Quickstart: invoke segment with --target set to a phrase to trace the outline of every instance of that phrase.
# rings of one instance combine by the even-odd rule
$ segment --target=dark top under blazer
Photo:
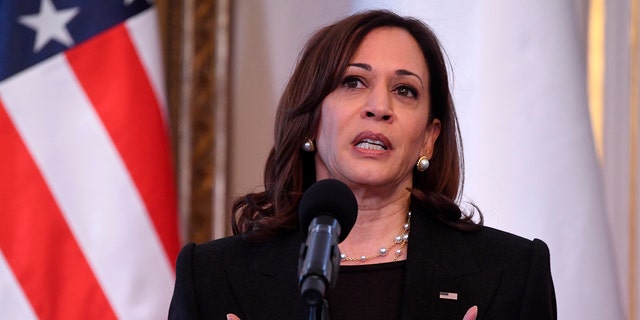
[[[541,320],[556,319],[556,300],[550,271],[549,252],[545,243],[537,239],[532,241],[488,227],[476,232],[465,232],[454,229],[433,218],[427,213],[413,211],[403,302],[403,319],[461,320],[471,306],[477,305],[479,312],[477,320],[502,319],[508,320],[521,319]],[[169,319],[226,319],[226,313],[234,313],[244,320],[271,319],[308,319],[308,311],[299,294],[297,274],[298,257],[301,241],[298,231],[264,242],[252,242],[238,235],[198,245],[188,244],[180,252],[177,263],[175,288],[169,311]],[[440,292],[457,293],[457,300],[440,299]]]

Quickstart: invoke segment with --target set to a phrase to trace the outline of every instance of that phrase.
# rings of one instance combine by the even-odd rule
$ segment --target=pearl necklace
[[[378,250],[377,254],[367,256],[363,255],[359,257],[351,257],[344,253],[341,253],[341,261],[356,261],[365,262],[369,260],[387,255],[392,248],[398,247],[395,251],[395,258],[391,261],[397,261],[403,253],[403,249],[407,246],[408,242],[410,227],[410,223],[411,213],[409,210],[407,217],[407,221],[404,225],[401,234],[396,236],[391,244],[387,247],[382,247]]]

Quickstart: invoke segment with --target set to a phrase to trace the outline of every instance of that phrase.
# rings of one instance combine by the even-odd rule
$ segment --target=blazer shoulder
[[[209,268],[213,265],[217,267],[239,267],[243,268],[248,266],[255,259],[269,259],[269,254],[265,258],[265,253],[269,252],[273,253],[287,250],[291,247],[295,247],[296,253],[299,248],[300,240],[297,232],[292,231],[290,232],[283,232],[272,237],[263,239],[247,237],[246,235],[236,235],[218,239],[199,244],[188,244],[183,247],[179,256],[178,261],[180,261],[180,257],[184,255],[189,255],[189,259],[193,261],[194,269],[205,268]]]
[[[198,244],[193,244],[193,253],[198,256],[207,255],[211,255],[216,256],[223,255],[229,251],[235,251],[246,247],[246,241],[242,235],[234,235]]]
[[[181,250],[178,256],[178,262],[182,261],[186,259],[195,263],[199,261],[221,261],[226,256],[227,252],[237,250],[244,246],[241,236],[232,236],[214,240],[198,244],[192,242],[185,245]]]
[[[555,303],[552,279],[550,274],[548,249],[545,243],[539,240],[531,240],[500,230],[485,226],[479,227],[477,231],[464,231],[453,227],[436,219],[428,219],[429,215],[416,215],[416,219],[412,221],[412,231],[413,241],[409,246],[409,256],[407,260],[407,283],[416,283],[411,285],[411,305],[407,312],[414,318],[431,313],[434,319],[442,319],[461,318],[471,305],[477,305],[480,311],[478,319],[554,319]],[[458,293],[458,308],[436,299],[441,291]],[[426,288],[435,288],[430,292]]]
[[[548,247],[544,241],[536,238],[532,240],[501,230],[486,226],[482,226],[481,229],[476,232],[470,232],[469,235],[473,240],[493,247],[516,250],[536,250],[536,252],[542,252],[546,251],[548,255]]]
[[[279,313],[286,312],[304,315],[304,308],[298,307],[303,303],[301,298],[297,304],[292,303],[292,297],[299,297],[297,274],[297,262],[300,245],[299,237],[294,233],[284,233],[261,241],[241,236],[233,236],[198,244],[191,243],[183,247],[177,261],[176,284],[170,310],[170,315],[184,315],[186,319],[197,318],[223,318],[228,313],[234,313],[245,319],[257,319],[268,318],[279,319],[286,318]],[[284,309],[278,307],[291,304],[291,308]]]
[[[497,305],[518,305],[519,319],[557,319],[557,312],[555,292],[550,267],[550,256],[549,249],[546,243],[539,239],[530,240],[507,232],[488,227],[484,227],[473,236],[473,240],[468,242],[484,269],[501,270],[501,282],[494,296],[494,305],[497,307],[486,311],[490,314],[499,314],[503,311]],[[514,296],[519,298],[514,300]]]
[[[544,241],[537,239],[532,240],[507,232],[490,227],[484,226],[476,232],[463,232],[463,237],[468,247],[474,254],[479,259],[494,266],[498,265],[515,267],[527,270],[530,263],[549,265],[550,255],[548,246]]]
[[[202,312],[211,311],[205,300],[214,297],[217,292],[223,292],[229,296],[231,291],[223,271],[225,267],[223,262],[230,251],[241,243],[239,237],[231,237],[200,244],[188,243],[181,249],[176,262],[176,277],[173,295],[169,310],[169,319],[195,319],[200,318]],[[219,289],[212,291],[212,283]]]

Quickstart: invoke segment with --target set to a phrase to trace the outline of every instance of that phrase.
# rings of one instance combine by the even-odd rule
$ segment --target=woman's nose
[[[371,90],[366,102],[362,111],[362,118],[370,118],[375,120],[386,121],[391,121],[393,118],[393,114],[391,106],[391,93],[386,90],[382,89],[375,89]]]
[[[375,113],[371,111],[366,111],[365,116],[368,118],[381,119],[379,120],[387,121],[391,119],[391,115],[389,114],[381,113],[382,112]],[[381,114],[381,116],[377,116],[380,115]]]

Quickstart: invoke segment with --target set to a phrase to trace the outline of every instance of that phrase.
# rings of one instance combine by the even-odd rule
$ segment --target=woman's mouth
[[[393,149],[390,142],[383,134],[376,134],[370,131],[366,131],[359,134],[353,141],[356,148],[367,150],[384,151]]]
[[[387,150],[386,146],[382,141],[369,139],[365,139],[356,144],[357,149],[358,148],[373,150]]]

